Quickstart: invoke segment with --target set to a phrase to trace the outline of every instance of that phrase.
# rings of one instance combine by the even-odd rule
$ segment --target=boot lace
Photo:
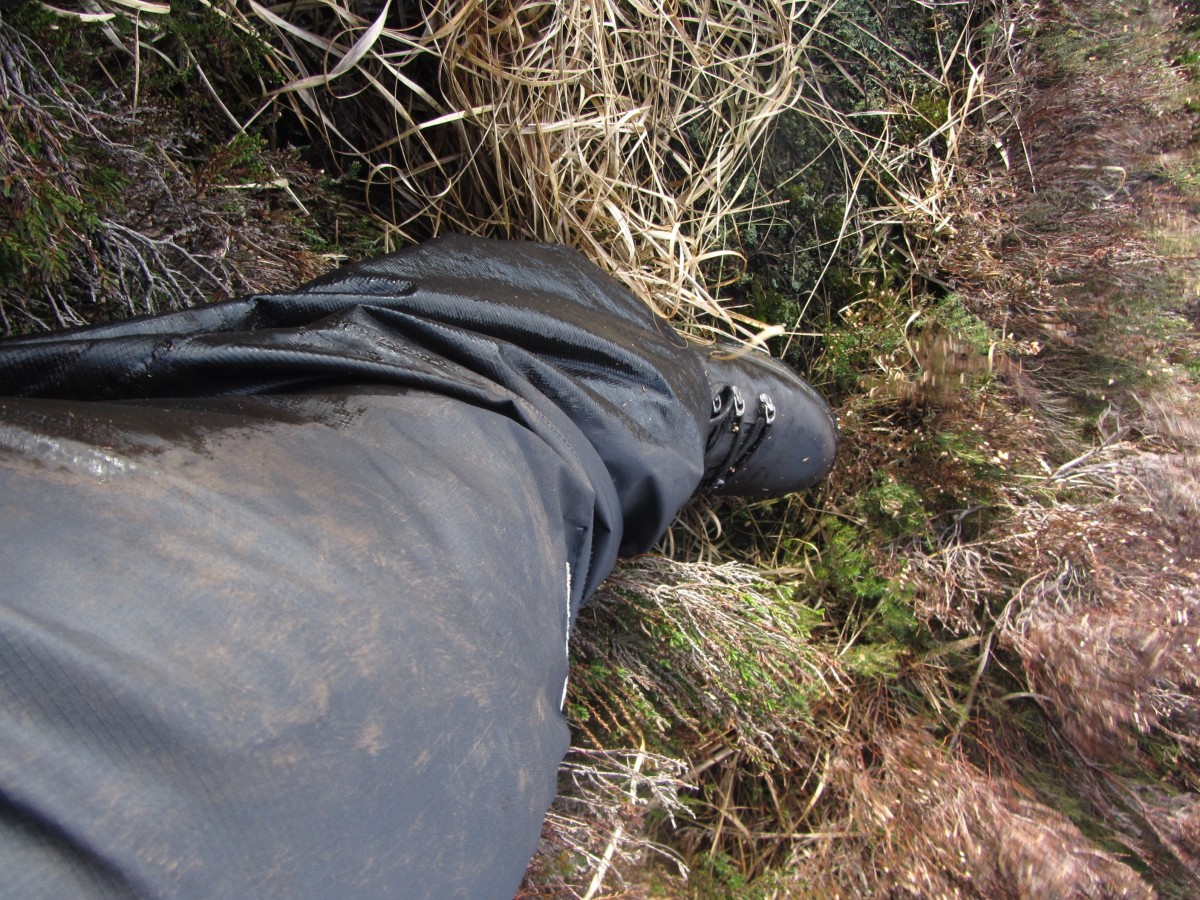
[[[719,461],[706,468],[703,486],[718,491],[759,447],[776,417],[776,406],[767,393],[757,394],[756,414],[747,422],[747,406],[737,386],[728,385],[714,396],[706,452],[706,459],[723,438],[731,435],[729,446]]]

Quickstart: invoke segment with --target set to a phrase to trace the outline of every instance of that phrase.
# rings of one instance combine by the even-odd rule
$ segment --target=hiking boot
[[[731,343],[719,343],[713,347],[699,348],[713,399],[705,457],[705,475],[700,490],[712,494],[753,497],[780,496],[812,486],[825,477],[833,465],[839,438],[836,420],[825,400],[789,367],[759,351]]]

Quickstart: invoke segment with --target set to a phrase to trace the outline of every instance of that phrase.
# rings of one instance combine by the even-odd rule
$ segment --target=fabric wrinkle
[[[621,554],[648,550],[701,481],[710,398],[697,355],[658,316],[610,277],[565,247],[454,237],[340,269],[296,290],[0,344],[0,572],[0,640],[22,651],[5,654],[0,686],[0,737],[23,735],[22,752],[0,755],[0,866],[11,883],[48,896],[297,897],[511,897],[536,846],[569,737],[565,717],[571,631],[577,612]],[[96,471],[103,460],[132,460],[115,478]],[[47,638],[72,630],[89,635],[68,648]],[[82,726],[105,740],[80,740]],[[62,700],[88,697],[86,709]]]

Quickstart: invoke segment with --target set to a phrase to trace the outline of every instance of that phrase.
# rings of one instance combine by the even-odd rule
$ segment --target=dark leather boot
[[[709,348],[699,348],[713,399],[705,456],[705,475],[700,490],[712,494],[757,497],[780,496],[812,486],[827,475],[833,464],[839,439],[835,417],[825,400],[789,367],[759,351],[731,343],[719,343]]]

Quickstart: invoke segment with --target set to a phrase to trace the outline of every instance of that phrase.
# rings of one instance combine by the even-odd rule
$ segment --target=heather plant
[[[147,4],[154,15],[135,24],[121,11],[56,16],[29,3],[0,17],[0,197],[0,333],[26,333],[178,308],[200,302],[293,285],[330,268],[338,257],[328,251],[370,241],[373,229],[362,213],[349,213],[334,184],[291,150],[271,147],[262,133],[210,127],[226,101],[179,89],[185,78],[210,83],[195,54],[207,57],[214,45],[210,11],[206,28],[182,27],[192,14],[168,15],[168,5]],[[104,81],[132,65],[129,54],[146,53],[159,64],[135,65],[129,82],[114,86]],[[175,30],[156,31],[150,22],[171,22]],[[153,37],[158,56],[138,42]],[[182,70],[165,51],[187,62]]]

